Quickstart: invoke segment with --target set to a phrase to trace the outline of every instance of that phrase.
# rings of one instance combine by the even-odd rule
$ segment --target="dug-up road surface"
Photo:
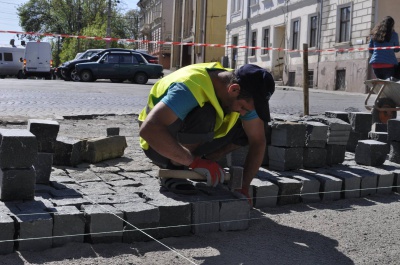
[[[389,195],[377,195],[354,199],[344,199],[336,201],[306,204],[302,203],[277,207],[252,210],[249,229],[244,231],[221,232],[183,237],[166,238],[161,240],[130,244],[117,243],[111,244],[98,244],[76,243],[39,252],[17,252],[0,257],[0,264],[18,265],[23,264],[72,265],[89,265],[94,264],[115,265],[126,264],[149,265],[188,264],[246,264],[250,265],[267,264],[322,264],[326,265],[367,264],[399,264],[400,256],[400,195],[394,193]],[[137,148],[138,128],[134,116],[127,115],[102,117],[90,120],[60,120],[60,134],[73,136],[94,137],[104,134],[106,127],[115,126],[121,129],[120,134],[127,137],[128,147],[124,155],[133,156]],[[5,125],[12,128],[26,125]]]

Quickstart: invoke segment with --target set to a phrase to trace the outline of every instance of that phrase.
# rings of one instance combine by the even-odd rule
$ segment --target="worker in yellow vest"
[[[182,169],[187,168],[206,174],[208,184],[214,186],[223,181],[224,173],[217,161],[234,150],[243,146],[249,146],[244,166],[242,190],[238,190],[250,199],[248,191],[252,180],[256,174],[263,160],[266,147],[265,122],[270,121],[269,100],[275,89],[275,84],[270,72],[256,65],[247,64],[234,71],[230,69],[223,68],[219,62],[190,65],[182,68],[168,75],[157,82],[152,88],[149,95],[147,105],[139,115],[140,135],[140,144],[146,155],[157,165],[162,168],[173,169]],[[197,191],[191,182],[174,179],[166,179],[161,184],[173,192],[189,194]]]

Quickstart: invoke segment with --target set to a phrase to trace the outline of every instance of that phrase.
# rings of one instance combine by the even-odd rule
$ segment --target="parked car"
[[[89,49],[84,52],[82,53],[77,53],[77,54],[74,59],[76,60],[77,59],[87,59],[91,57],[99,52],[103,51],[105,49]]]
[[[159,62],[158,57],[148,54],[146,51],[142,50],[134,50],[134,51],[139,53],[142,54],[145,59],[150,63],[158,64]]]
[[[97,61],[103,53],[112,50],[118,50],[125,51],[126,49],[115,48],[111,48],[109,49],[105,49],[101,51],[96,53],[89,58],[81,59],[76,59],[69,61],[66,62],[62,64],[58,67],[58,71],[59,71],[62,78],[66,81],[79,81],[79,77],[80,76],[76,75],[75,69],[75,65],[78,63]]]
[[[95,62],[85,62],[76,64],[75,69],[80,78],[81,81],[86,82],[94,81],[98,79],[109,79],[113,82],[122,82],[126,80],[140,84],[146,84],[149,79],[156,79],[163,76],[163,69],[162,65],[149,63],[145,59],[141,54],[131,50],[117,51],[113,50],[102,53],[100,58]]]
[[[0,78],[4,78],[7,76],[17,76],[19,79],[24,77],[22,69],[23,65],[23,64],[20,60],[24,55],[25,48],[7,47],[0,47]]]

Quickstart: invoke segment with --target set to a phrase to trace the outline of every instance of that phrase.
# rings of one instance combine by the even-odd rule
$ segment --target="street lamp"
[[[108,10],[107,23],[106,36],[107,38],[111,38],[111,16],[112,8],[111,10],[112,4],[112,0],[108,0]],[[110,48],[110,40],[107,40],[106,43],[106,48]],[[118,0],[114,0],[115,3],[120,3],[120,1]]]

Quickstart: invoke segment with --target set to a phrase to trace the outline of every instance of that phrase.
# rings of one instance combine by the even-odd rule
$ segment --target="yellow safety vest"
[[[141,112],[138,117],[139,121],[143,122],[152,108],[160,101],[167,92],[168,89],[175,83],[184,83],[189,89],[198,103],[200,107],[203,107],[206,102],[210,102],[216,111],[216,121],[214,131],[214,138],[219,138],[225,136],[232,128],[241,114],[234,112],[224,116],[224,112],[217,99],[211,79],[208,74],[207,69],[214,69],[229,70],[222,67],[221,63],[215,62],[212,63],[208,63],[194,64],[180,69],[168,75],[157,82],[152,88],[149,95],[147,105]],[[140,144],[143,150],[148,150],[148,144],[144,139],[140,138]]]

